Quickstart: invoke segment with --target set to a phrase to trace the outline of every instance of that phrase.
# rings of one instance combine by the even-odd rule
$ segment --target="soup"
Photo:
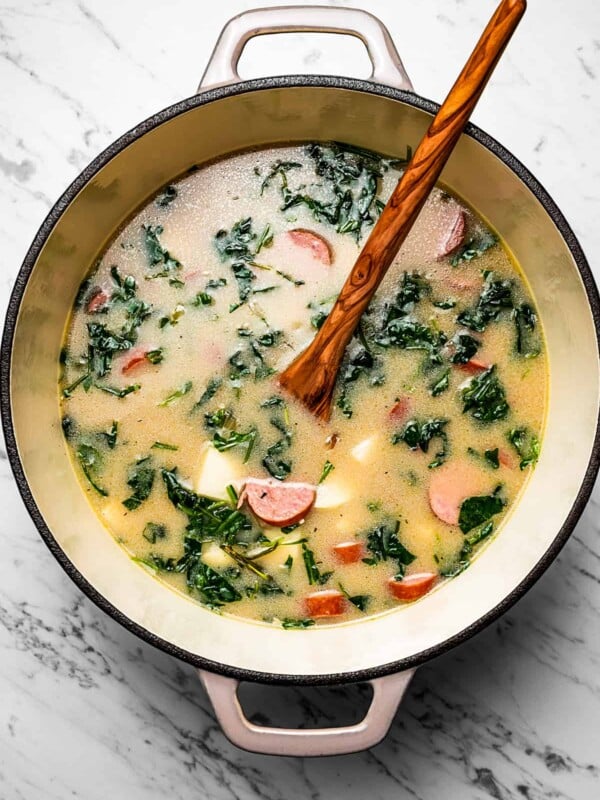
[[[322,423],[278,387],[277,374],[306,347],[325,318],[406,161],[335,143],[315,143],[243,153],[198,169],[163,190],[121,230],[82,285],[66,330],[60,381],[63,429],[82,488],[107,529],[145,570],[209,608],[291,628],[356,619],[413,602],[465,570],[514,505],[539,454],[547,387],[547,367],[539,318],[523,276],[498,237],[472,209],[441,186],[435,189],[356,331],[340,371],[331,420]]]

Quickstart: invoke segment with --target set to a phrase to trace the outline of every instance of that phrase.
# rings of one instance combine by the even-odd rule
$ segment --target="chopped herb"
[[[432,302],[433,306],[441,309],[442,310],[450,310],[456,306],[456,301],[450,299],[447,300],[437,301]]]
[[[374,513],[380,510],[381,510],[382,505],[380,501],[370,501],[368,502],[367,503],[367,508],[369,512]]]
[[[351,384],[355,382],[361,377],[369,374],[376,364],[375,360],[371,353],[360,345],[358,348],[345,357],[340,373],[339,380],[342,386],[340,394],[336,403],[346,417],[350,418],[353,412],[348,396]]]
[[[97,483],[96,474],[100,468],[102,463],[102,458],[100,452],[92,446],[82,441],[78,446],[76,452],[77,457],[81,465],[83,473],[93,488],[102,496],[107,497],[109,493]]]
[[[293,557],[290,555],[288,555],[283,565],[289,571],[290,571],[293,565]]]
[[[292,463],[281,457],[282,452],[287,448],[286,439],[281,439],[272,445],[267,449],[266,454],[261,463],[270,474],[273,477],[281,481],[285,480],[291,472],[292,468]]]
[[[451,362],[455,364],[466,364],[477,352],[480,346],[480,342],[468,334],[457,334],[453,339],[454,351],[450,359]]]
[[[261,249],[270,247],[272,244],[274,235],[269,224],[267,224],[262,232],[258,237],[254,253],[256,256],[261,250]]]
[[[278,395],[274,395],[264,401],[260,403],[261,408],[280,407],[284,407],[285,403],[284,399]]]
[[[302,551],[303,559],[308,579],[309,585],[321,584],[325,584],[333,573],[332,571],[321,573],[315,560],[313,551],[308,548],[304,541],[302,544]]]
[[[205,306],[214,304],[214,297],[206,292],[198,292],[192,302],[193,306]]]
[[[435,453],[435,459],[429,465],[430,469],[436,468],[443,464],[448,454],[448,438],[445,430],[448,420],[440,418],[432,418],[422,422],[416,419],[409,420],[401,432],[393,434],[391,441],[393,445],[402,441],[412,450],[420,449],[424,453],[428,453],[430,442],[434,439],[441,439],[441,449]]]
[[[169,395],[162,401],[157,405],[160,407],[167,407],[173,404],[177,400],[189,393],[192,388],[193,384],[191,381],[187,381]]]
[[[436,397],[446,391],[449,387],[449,381],[450,369],[446,369],[441,375],[440,377],[436,378],[429,388],[429,392],[431,396]]]
[[[367,533],[367,548],[373,557],[362,559],[364,563],[372,566],[389,559],[398,561],[398,576],[403,577],[406,566],[410,565],[416,558],[400,541],[398,535],[401,523],[397,520],[393,523],[382,523]]]
[[[178,196],[178,191],[175,185],[168,185],[163,191],[156,199],[155,202],[158,207],[166,207],[172,203]]]
[[[130,497],[123,501],[123,505],[130,511],[137,509],[149,496],[153,487],[156,471],[152,465],[152,459],[148,456],[138,460],[129,467],[127,484],[134,491]]]
[[[488,250],[497,244],[498,240],[491,232],[486,231],[480,235],[472,238],[451,255],[450,262],[452,266],[458,266],[461,262],[470,261],[481,256]]]
[[[323,483],[330,473],[335,468],[333,464],[328,460],[326,460],[320,477],[318,482],[319,484]]]
[[[160,539],[165,539],[167,535],[167,529],[163,524],[159,524],[152,522],[148,522],[145,526],[142,535],[149,543],[155,544]]]
[[[486,522],[493,516],[501,512],[506,505],[506,501],[499,496],[502,486],[498,486],[492,494],[488,495],[471,497],[464,500],[461,504],[458,523],[461,530],[464,534],[468,533],[474,528]]]
[[[489,369],[472,379],[466,387],[461,390],[461,394],[463,405],[463,413],[470,412],[475,419],[484,422],[491,422],[505,418],[511,408],[507,402],[504,388],[495,374],[495,366],[491,366]]]
[[[178,451],[178,446],[158,441],[155,441],[151,447],[151,449],[155,449],[171,451]]]
[[[375,338],[376,343],[384,347],[393,346],[408,350],[422,350],[428,352],[428,363],[432,366],[441,365],[443,360],[440,350],[447,341],[447,337],[443,332],[412,319],[404,318],[393,318]]]
[[[512,445],[521,459],[520,464],[520,469],[523,470],[530,466],[534,467],[538,460],[540,452],[540,442],[538,437],[527,428],[511,429],[507,435],[508,440]]]

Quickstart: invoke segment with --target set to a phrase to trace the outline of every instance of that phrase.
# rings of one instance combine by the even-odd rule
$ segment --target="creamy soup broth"
[[[502,243],[472,209],[440,187],[433,192],[365,316],[342,367],[330,422],[321,423],[278,387],[276,374],[309,344],[326,315],[400,174],[402,164],[325,145],[275,148],[241,154],[193,171],[153,199],[118,234],[83,285],[67,328],[60,383],[63,426],[82,488],[107,529],[141,565],[174,588],[211,608],[291,628],[358,618],[411,602],[461,573],[515,505],[538,455],[548,385],[541,326],[524,278]],[[283,525],[284,514],[301,518]]]

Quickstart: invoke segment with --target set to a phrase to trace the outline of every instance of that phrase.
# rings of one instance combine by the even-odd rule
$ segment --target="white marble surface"
[[[71,583],[47,551],[21,504],[3,450],[0,462],[0,799],[5,800],[207,798],[212,800],[302,798],[457,800],[596,800],[600,795],[600,494],[596,493],[573,537],[550,571],[515,609],[474,640],[419,671],[387,740],[371,752],[348,757],[308,761],[254,756],[237,751],[224,738],[192,669],[144,645],[100,612]],[[3,306],[25,250],[52,203],[85,164],[117,136],[143,118],[193,91],[218,31],[229,16],[253,5],[247,0],[222,0],[218,5],[198,0],[1,0],[0,5],[0,171],[1,299]],[[550,190],[578,234],[594,269],[600,259],[600,161],[597,142],[600,125],[600,7],[595,0],[531,0],[528,14],[474,118],[524,161]],[[421,0],[417,3],[372,0],[365,4],[389,25],[418,91],[440,100],[494,4],[491,0]],[[355,48],[298,38],[255,50],[246,74],[304,71],[364,74],[365,62]],[[352,690],[337,690],[333,695],[314,690],[293,693],[296,720],[337,719],[359,695]],[[284,690],[252,688],[249,703],[255,714],[273,720],[290,701]]]

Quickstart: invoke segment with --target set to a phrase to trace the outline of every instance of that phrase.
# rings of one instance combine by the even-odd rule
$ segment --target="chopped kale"
[[[461,262],[470,261],[481,256],[484,253],[497,244],[498,240],[491,232],[486,231],[480,235],[475,236],[470,239],[455,252],[451,255],[450,262],[452,266],[458,266]]]
[[[61,426],[65,439],[69,440],[73,437],[76,431],[76,425],[72,417],[66,415],[61,418]]]
[[[169,315],[161,317],[158,324],[161,329],[166,327],[167,325],[174,326],[178,324],[179,320],[185,313],[185,307],[181,304],[177,304],[173,310]]]
[[[520,458],[520,469],[523,470],[530,466],[534,467],[538,460],[540,452],[540,442],[538,437],[531,431],[527,428],[523,427],[510,430],[507,436],[508,440],[513,446]]]
[[[320,484],[327,478],[331,471],[335,468],[333,464],[328,460],[326,460],[322,470],[321,475],[318,482]]]
[[[107,430],[100,433],[100,436],[104,438],[107,444],[110,449],[114,449],[116,445],[118,433],[118,422],[113,420],[111,427]]]
[[[137,509],[149,496],[153,488],[156,471],[152,464],[152,458],[148,456],[144,458],[139,459],[129,467],[127,484],[134,491],[130,497],[123,501],[123,505],[130,511]]]
[[[514,305],[512,281],[504,279],[496,279],[493,272],[489,272],[486,276],[483,290],[475,306],[460,313],[457,317],[457,322],[474,331],[483,332],[491,321],[497,320],[502,311],[512,309]]]
[[[414,561],[416,557],[402,545],[398,536],[401,523],[397,520],[393,523],[383,523],[368,532],[366,544],[367,548],[372,555],[362,561],[369,565],[375,565],[382,561],[396,560],[398,564],[398,576],[403,577],[406,567]]]
[[[473,534],[465,538],[462,546],[455,563],[439,572],[442,577],[453,578],[465,571],[471,565],[470,557],[476,545],[477,545],[485,539],[489,537],[493,531],[494,526],[492,521],[489,521]]]
[[[166,207],[172,203],[176,199],[178,195],[178,191],[175,185],[168,185],[156,198],[155,202],[158,207]]]
[[[338,585],[340,590],[347,600],[355,606],[361,611],[365,612],[369,603],[370,599],[371,599],[369,595],[357,595],[351,596],[346,590],[340,582]]]
[[[449,387],[449,381],[450,369],[445,369],[442,374],[435,379],[429,388],[429,392],[431,396],[436,397],[446,391]]]
[[[245,432],[233,431],[228,431],[225,435],[217,431],[213,437],[213,445],[218,451],[223,452],[231,449],[235,447],[242,447],[244,451],[244,463],[246,463],[249,459],[258,435],[257,429],[254,427]]]
[[[121,399],[140,390],[141,386],[140,384],[132,384],[121,388],[103,384],[95,384],[98,389]]]
[[[302,553],[309,584],[312,585],[318,584],[322,585],[326,583],[332,574],[332,571],[322,573],[319,569],[312,550],[308,548],[305,542],[302,542]]]
[[[96,475],[102,464],[102,458],[100,452],[92,446],[84,442],[80,442],[76,450],[76,455],[84,474],[88,481],[98,494],[105,497],[108,497],[108,492],[98,484]]]
[[[315,624],[315,620],[308,618],[295,619],[289,618],[284,618],[281,622],[282,627],[285,629],[303,629],[311,627]]]
[[[120,274],[117,266],[113,265],[110,270],[111,278],[116,286],[111,295],[111,302],[127,302],[134,298],[137,289],[137,285],[134,277],[130,275],[123,277]]]
[[[434,439],[439,439],[441,443],[440,450],[435,453],[435,458],[429,465],[430,469],[436,468],[443,464],[448,454],[448,438],[445,429],[448,419],[434,418],[423,421],[415,419],[409,420],[401,432],[393,434],[391,441],[393,445],[402,441],[412,450],[420,449],[424,453],[428,453],[430,442]]]
[[[170,451],[178,451],[179,447],[175,445],[170,444],[159,441],[156,441],[152,444],[151,449],[154,449]]]
[[[486,371],[475,377],[461,391],[463,406],[463,413],[470,412],[475,419],[487,423],[497,421],[506,417],[510,409],[504,388],[495,373],[495,366],[491,366]]]
[[[454,351],[450,359],[453,364],[466,364],[469,360],[475,356],[480,346],[480,342],[468,334],[458,334],[452,339],[452,343]]]
[[[171,405],[179,399],[183,397],[191,391],[193,384],[191,381],[187,381],[167,396],[164,400],[159,403],[159,407],[167,407]]]
[[[195,405],[195,407],[199,407],[203,406],[213,398],[222,385],[223,381],[221,377],[214,377],[209,380],[203,393]]]
[[[469,497],[463,501],[460,508],[459,519],[458,523],[461,530],[465,535],[473,529],[486,522],[493,516],[499,513],[504,509],[506,502],[500,495],[501,486],[499,486],[489,495]]]
[[[149,265],[150,269],[158,267],[158,271],[155,272],[148,277],[152,279],[164,277],[173,278],[176,271],[181,270],[182,264],[175,258],[162,245],[159,238],[163,232],[163,226],[142,225],[144,233],[144,242]]]
[[[145,526],[142,534],[145,539],[152,544],[155,544],[158,540],[165,539],[167,535],[167,529],[163,524],[159,524],[152,522],[148,522]]]
[[[513,316],[516,332],[516,337],[515,348],[517,353],[524,358],[533,358],[538,356],[541,351],[541,346],[540,341],[535,333],[537,322],[537,314],[531,305],[524,303],[513,309]]]

